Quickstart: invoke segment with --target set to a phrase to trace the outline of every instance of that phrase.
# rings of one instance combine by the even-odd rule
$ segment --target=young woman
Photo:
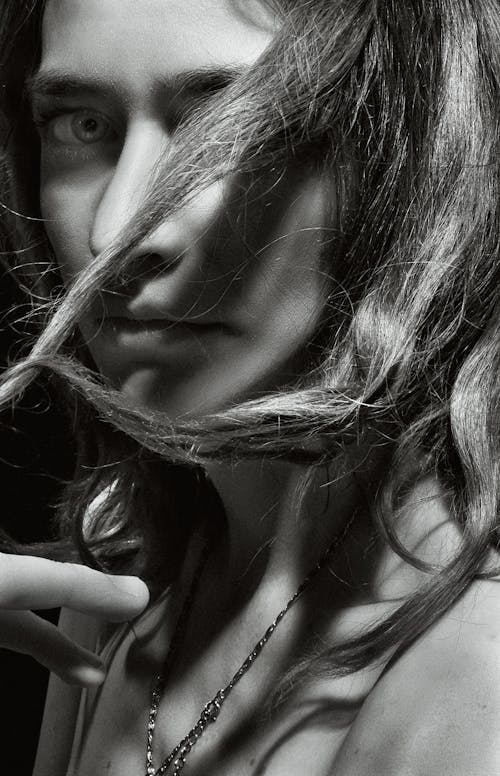
[[[35,774],[90,776],[176,774],[231,776],[492,776],[500,771],[500,593],[496,579],[499,502],[499,165],[500,8],[490,0],[276,0],[32,0],[11,0],[2,7],[3,231],[10,270],[25,288],[39,335],[4,375],[0,398],[6,407],[41,373],[50,377],[73,421],[79,456],[60,508],[61,541],[51,546],[6,552],[1,563],[2,645],[32,654],[53,670]],[[59,630],[42,623],[28,610],[62,605]]]

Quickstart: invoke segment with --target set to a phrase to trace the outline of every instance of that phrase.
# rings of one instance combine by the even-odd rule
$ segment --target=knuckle
[[[64,603],[67,604],[88,596],[90,594],[95,594],[102,586],[104,575],[82,564],[68,563],[64,563],[64,576],[65,582],[64,589]]]
[[[62,563],[63,579],[63,583],[61,587],[61,603],[63,606],[71,603],[78,591],[83,579],[77,564],[71,563]]]

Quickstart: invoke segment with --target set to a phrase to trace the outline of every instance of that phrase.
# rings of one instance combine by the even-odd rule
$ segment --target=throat
[[[315,626],[334,609],[358,603],[366,594],[369,569],[364,552],[369,542],[366,535],[369,528],[359,517],[359,490],[351,477],[337,478],[335,486],[327,485],[328,471],[319,472],[306,476],[300,467],[279,463],[267,466],[246,462],[233,467],[211,466],[209,474],[224,504],[226,521],[222,531],[211,537],[211,548],[197,596],[187,641],[200,654],[234,631],[235,657],[244,653],[244,644],[248,650],[303,587],[307,588],[307,593],[297,607],[302,621],[308,620]]]
[[[265,463],[249,461],[233,465],[209,464],[208,473],[222,500],[226,516],[225,535],[219,538],[219,572],[217,576],[222,584],[224,579],[229,589],[234,592],[242,587],[252,588],[264,580],[277,586],[287,578],[298,585],[306,572],[318,559],[352,515],[359,500],[359,492],[350,476],[340,477],[334,488],[328,484],[329,471],[305,471],[303,467],[284,462]]]

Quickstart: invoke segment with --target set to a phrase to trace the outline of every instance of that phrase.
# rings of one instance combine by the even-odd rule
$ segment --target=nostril
[[[114,290],[124,293],[137,292],[141,287],[143,283],[150,281],[157,276],[165,274],[175,268],[182,259],[181,255],[168,258],[158,253],[148,253],[132,258],[117,278],[115,282],[115,286]]]

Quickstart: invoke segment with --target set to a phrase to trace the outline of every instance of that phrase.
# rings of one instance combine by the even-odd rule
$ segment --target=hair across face
[[[203,2],[77,2],[49,0],[41,29],[43,4],[6,1],[0,10],[6,88],[1,96],[3,123],[10,128],[2,193],[11,210],[38,215],[38,197],[30,189],[39,161],[21,89],[36,57],[46,71],[73,68],[72,75],[101,82],[90,103],[78,101],[42,128],[42,203],[45,231],[38,228],[35,251],[27,225],[14,217],[9,242],[26,261],[46,262],[52,277],[55,273],[44,243],[47,233],[66,281],[66,291],[28,359],[13,366],[2,385],[1,400],[8,406],[43,367],[63,379],[76,417],[82,464],[73,485],[73,507],[65,513],[69,524],[108,478],[119,482],[115,492],[124,512],[96,517],[92,531],[114,562],[138,527],[133,514],[145,514],[153,475],[144,461],[145,449],[176,463],[200,464],[209,459],[270,455],[292,460],[335,460],[349,441],[378,438],[391,460],[378,487],[377,513],[385,535],[407,561],[391,522],[405,488],[426,472],[440,477],[453,495],[453,508],[467,539],[459,556],[386,623],[334,656],[336,666],[355,668],[393,645],[407,644],[440,615],[483,568],[488,545],[498,539],[500,442],[498,431],[500,228],[498,2],[459,0],[300,0],[280,3],[284,11],[277,25],[257,13],[258,4]],[[171,79],[199,67],[226,72],[176,124]],[[100,331],[103,319],[127,317],[143,294],[144,308],[185,320],[163,334],[152,330],[150,342],[165,343],[149,356],[134,321]],[[112,392],[83,367],[70,336],[77,322],[97,365],[122,392]],[[316,333],[311,371],[289,360]],[[184,420],[184,411],[223,407],[216,415]],[[153,98],[157,77],[163,79],[163,110]],[[216,329],[191,336],[204,315]],[[224,410],[226,403],[259,395],[259,399]],[[115,453],[127,443],[133,451],[126,461]],[[141,412],[139,406],[168,409],[167,413]],[[139,15],[148,6],[154,29]],[[123,36],[133,19],[138,34]],[[226,69],[241,64],[236,80]],[[93,420],[88,424],[76,392]],[[285,385],[300,370],[301,382]],[[125,233],[105,247],[125,224]],[[188,499],[189,486],[176,494]]]
[[[162,410],[171,416],[211,411],[260,390],[274,388],[294,377],[294,357],[313,333],[325,303],[325,280],[321,265],[328,200],[327,186],[318,172],[302,168],[226,177],[200,192],[134,248],[129,278],[123,287],[105,292],[78,324],[99,371],[140,404]],[[157,169],[166,164],[181,119],[251,68],[269,45],[274,35],[268,10],[259,3],[250,3],[243,11],[238,3],[167,0],[147,0],[139,5],[129,0],[48,0],[44,14],[40,66],[31,81],[32,102],[41,142],[41,210],[50,242],[66,283],[91,264],[125,229],[144,200]]]

